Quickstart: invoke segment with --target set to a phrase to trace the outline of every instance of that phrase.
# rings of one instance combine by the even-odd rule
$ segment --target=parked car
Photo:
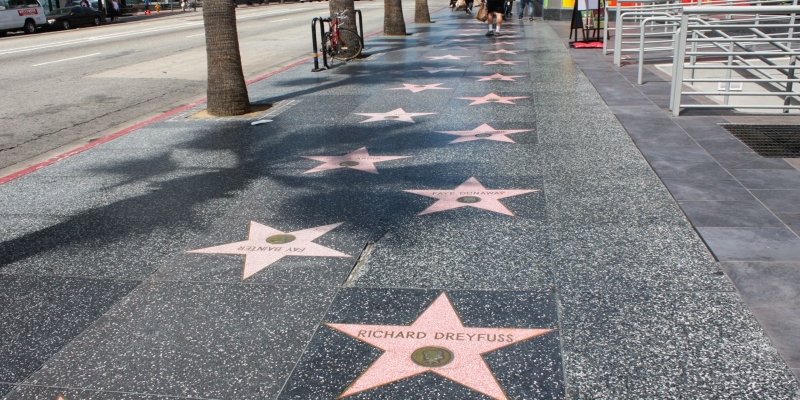
[[[106,22],[106,18],[103,13],[90,8],[78,6],[66,8],[58,8],[47,14],[47,23],[49,28],[54,29],[68,29],[79,26],[85,26],[92,25],[96,26]]]
[[[35,32],[37,27],[46,26],[46,19],[43,7],[35,0],[0,0],[0,37],[5,36],[6,32],[23,31],[26,33],[31,33]]]

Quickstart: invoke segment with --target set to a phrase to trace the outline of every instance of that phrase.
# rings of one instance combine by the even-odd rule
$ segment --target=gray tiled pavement
[[[244,119],[166,119],[0,186],[0,396],[10,399],[148,399],[165,398],[283,399],[382,398],[541,398],[729,398],[800,399],[795,371],[800,368],[798,298],[799,277],[795,170],[789,163],[758,159],[718,129],[719,116],[669,118],[651,99],[662,94],[648,86],[639,90],[595,50],[567,50],[563,23],[512,21],[503,30],[513,35],[488,40],[472,17],[447,10],[434,14],[435,25],[411,27],[415,34],[406,38],[368,38],[369,52],[385,54],[315,74],[304,64],[250,86],[252,102],[299,101],[263,125]],[[305,174],[320,163],[301,156],[339,156],[365,146],[373,156],[400,155],[411,158],[376,163],[378,174],[343,168]],[[406,190],[450,191],[474,177],[487,189],[450,204],[470,206],[417,215],[438,201]],[[305,229],[340,223],[312,242],[352,257],[286,257],[264,261],[258,256],[315,252],[310,244],[300,249]],[[532,130],[508,135],[515,143],[487,140],[450,143],[457,137],[436,131],[469,131],[485,123],[496,129]],[[242,281],[244,255],[186,252],[249,239],[247,263],[262,268]],[[382,113],[401,107],[408,112],[430,112],[412,122],[367,121],[360,113]],[[528,97],[511,103],[470,105],[464,98],[491,94]],[[521,51],[500,57],[523,62],[513,66],[483,65],[497,47]],[[539,190],[498,200],[511,216],[491,207],[491,194],[513,189]],[[440,84],[448,90],[396,91],[403,84]],[[515,81],[477,81],[476,75],[523,75]],[[275,230],[256,243],[252,221]],[[455,70],[432,74],[421,67],[455,66]],[[458,60],[427,60],[446,54],[468,55]],[[332,325],[352,327],[359,334],[346,334]],[[523,341],[519,335],[535,329],[539,335]],[[401,336],[368,336],[393,329]]]

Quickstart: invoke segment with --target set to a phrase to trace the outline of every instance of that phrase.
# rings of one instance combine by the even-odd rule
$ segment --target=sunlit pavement
[[[732,233],[721,244],[678,203],[699,196],[751,193],[731,189],[710,151],[688,150],[682,137],[712,130],[715,116],[673,120],[595,50],[567,50],[562,23],[508,21],[499,37],[485,38],[485,28],[470,16],[445,10],[434,14],[435,24],[408,27],[414,34],[404,38],[368,37],[366,58],[313,74],[310,61],[250,85],[251,102],[274,107],[243,118],[192,118],[205,104],[188,108],[0,186],[0,391],[10,399],[153,399],[160,395],[179,398],[382,399],[736,398],[785,399],[800,397],[791,367],[798,367],[796,342],[771,341],[757,321],[759,307],[749,301],[765,301],[765,277]],[[771,236],[783,246],[759,260],[780,262],[779,282],[799,282],[800,241],[785,223]],[[797,287],[785,283],[786,313],[797,307],[786,290]],[[708,166],[695,165],[699,178],[678,167],[706,161]],[[790,186],[797,169],[783,168]]]

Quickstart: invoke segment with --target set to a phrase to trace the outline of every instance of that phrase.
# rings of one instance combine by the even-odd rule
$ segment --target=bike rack
[[[330,68],[327,62],[327,55],[324,48],[322,51],[322,55],[324,68],[319,68],[319,51],[316,33],[317,22],[319,23],[320,29],[320,43],[324,44],[325,30],[325,22],[330,22],[331,18],[316,17],[312,19],[311,27],[312,39],[312,50],[314,65],[312,72],[319,72]],[[356,9],[354,11],[358,19],[358,23],[357,32],[361,41],[362,46],[364,45],[363,26],[363,20],[361,10]]]
[[[318,56],[319,54],[318,49],[318,45],[316,35],[316,26],[319,21],[320,28],[320,42],[324,44],[324,40],[325,30],[324,23],[330,21],[330,18],[317,17],[312,19],[311,29],[312,33],[313,54],[314,64],[314,69],[312,69],[312,72],[318,72],[326,70],[319,67]],[[327,62],[327,55],[324,48],[322,50],[323,64],[326,69],[330,68]]]
[[[358,19],[358,23],[357,32],[359,35],[361,41],[362,47],[364,46],[364,42],[363,23],[362,14],[361,10],[355,8],[354,12]]]

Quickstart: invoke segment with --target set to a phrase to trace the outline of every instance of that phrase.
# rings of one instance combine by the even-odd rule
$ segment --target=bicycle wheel
[[[363,47],[360,36],[353,30],[345,28],[339,28],[339,39],[333,51],[332,58],[344,61],[353,59],[360,55]]]
[[[334,49],[332,45],[332,36],[330,32],[325,32],[322,44],[321,52],[324,52],[328,59],[332,59],[333,57]]]

